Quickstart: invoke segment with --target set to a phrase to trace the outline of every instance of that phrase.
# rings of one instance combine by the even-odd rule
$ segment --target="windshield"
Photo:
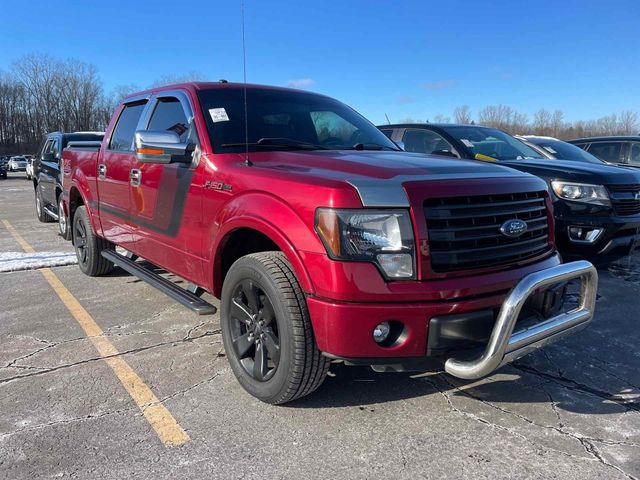
[[[249,151],[265,151],[295,149],[327,149],[336,150],[351,149],[398,150],[397,146],[367,120],[349,107],[331,98],[305,92],[249,87],[247,91],[248,135]],[[244,90],[240,87],[226,87],[199,91],[198,94],[213,148],[216,153],[244,152],[246,139],[244,113]]]
[[[482,160],[519,160],[533,158],[538,159],[543,157],[540,154],[517,139],[499,130],[485,127],[467,126],[444,126],[443,130],[460,142],[470,154],[470,157]]]
[[[544,149],[557,159],[580,161],[592,163],[603,164],[604,162],[581,148],[571,144],[557,140],[540,139],[532,138],[527,138],[527,140]]]

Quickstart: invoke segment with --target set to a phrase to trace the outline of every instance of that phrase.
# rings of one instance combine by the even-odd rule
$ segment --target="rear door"
[[[191,164],[180,163],[160,164],[135,162],[133,168],[137,180],[130,185],[130,214],[132,219],[136,253],[155,264],[169,269],[178,275],[196,283],[201,283],[202,267],[201,249],[203,233],[202,228],[202,176],[199,172],[199,147]],[[179,135],[181,142],[199,143],[198,137],[193,120],[193,108],[187,95],[181,91],[167,91],[157,94],[151,99],[148,118],[145,119],[143,129],[153,131],[173,131]]]
[[[135,165],[134,142],[134,133],[138,128],[148,102],[147,98],[133,100],[123,105],[118,113],[118,119],[107,142],[103,142],[97,168],[100,217],[105,238],[129,250],[133,249],[133,229],[130,217],[130,174]]]
[[[55,161],[55,159],[53,151],[55,142],[54,138],[49,137],[45,142],[37,160],[37,172],[33,173],[37,175],[37,187],[41,193],[44,206],[51,206],[50,198],[53,187],[53,179],[51,175],[51,163]]]

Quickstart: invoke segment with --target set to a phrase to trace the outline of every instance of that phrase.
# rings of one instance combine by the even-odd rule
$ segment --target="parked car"
[[[26,171],[27,162],[25,157],[21,156],[12,156],[9,161],[9,171],[14,172],[22,171]]]
[[[474,125],[404,124],[379,126],[392,140],[404,142],[406,151],[434,154],[450,157],[498,162],[503,165],[538,176],[547,182],[554,206],[555,220],[555,236],[561,251],[568,255],[588,256],[595,255],[625,255],[640,242],[640,172],[600,162],[576,161],[547,158],[517,139],[500,130]]]
[[[49,222],[58,221],[59,232],[64,238],[69,235],[66,217],[58,215],[62,189],[61,158],[62,151],[71,142],[100,142],[104,136],[104,132],[75,132],[71,133],[53,132],[47,135],[32,165],[32,175],[35,197],[35,206],[38,219],[42,222]]]
[[[602,160],[608,162],[636,167],[640,167],[640,136],[606,136],[604,137],[594,137],[569,140],[568,142],[577,146],[587,151]]]
[[[117,264],[199,313],[214,313],[217,309],[197,295],[205,289],[221,300],[220,322],[226,352],[232,369],[243,388],[262,401],[279,404],[310,394],[323,382],[331,360],[405,370],[427,360],[442,360],[446,371],[461,378],[478,378],[542,345],[585,326],[592,316],[597,275],[591,263],[580,261],[562,265],[554,244],[550,198],[545,183],[536,177],[497,165],[404,153],[371,124],[346,105],[325,96],[297,90],[226,83],[191,83],[145,91],[125,98],[115,111],[100,147],[72,143],[63,153],[64,172],[62,213],[68,216],[80,270],[90,276],[106,274]],[[565,280],[582,279],[583,284],[576,310],[562,310]],[[192,283],[184,290],[135,260],[138,256]],[[457,351],[479,346],[481,352],[466,358]],[[126,256],[114,251],[117,245],[131,253]]]
[[[572,144],[552,137],[527,135],[523,136],[515,136],[520,140],[546,158],[553,159],[567,160],[592,163],[601,165],[607,163],[584,150]]]

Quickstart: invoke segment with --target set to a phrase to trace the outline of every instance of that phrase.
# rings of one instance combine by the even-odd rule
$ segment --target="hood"
[[[562,180],[596,184],[640,184],[640,170],[636,170],[629,168],[606,164],[599,164],[567,160],[528,159],[530,160],[501,161],[501,164],[538,176],[547,180],[551,180],[555,179]]]
[[[523,178],[534,180],[530,175],[500,165],[435,156],[402,152],[382,151],[350,151],[274,152],[251,153],[254,168],[277,170],[293,175],[310,183],[317,183],[316,179],[320,179],[346,182],[356,190],[364,207],[406,207],[410,206],[405,187],[408,182],[424,182],[448,180]]]
[[[401,177],[423,177],[434,180],[455,176],[475,178],[489,178],[509,176],[523,176],[523,174],[501,165],[470,160],[461,160],[413,153],[386,151],[350,151],[276,152],[255,152],[250,155],[255,167],[285,171],[313,176],[321,176],[326,178],[346,180],[357,178],[361,179],[384,180]]]

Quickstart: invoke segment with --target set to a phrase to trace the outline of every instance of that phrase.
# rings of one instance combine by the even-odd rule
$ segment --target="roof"
[[[377,128],[383,128],[387,127],[394,128],[408,128],[415,127],[413,128],[428,127],[434,127],[438,128],[451,127],[472,127],[493,128],[491,127],[487,127],[483,125],[467,124],[443,123],[436,123],[422,122],[420,123],[403,123],[393,124],[377,125]]]
[[[586,137],[568,140],[568,142],[587,142],[610,141],[640,141],[640,136],[601,136],[597,137]]]
[[[257,89],[262,90],[267,90],[282,91],[296,93],[306,93],[321,96],[326,96],[318,93],[305,90],[285,87],[256,84],[247,84],[235,82],[218,81],[216,82],[189,82],[165,85],[129,94],[124,100],[133,97],[139,97],[140,95],[151,94],[169,90],[189,90],[193,91],[217,89],[243,89],[246,85],[247,90]]]

